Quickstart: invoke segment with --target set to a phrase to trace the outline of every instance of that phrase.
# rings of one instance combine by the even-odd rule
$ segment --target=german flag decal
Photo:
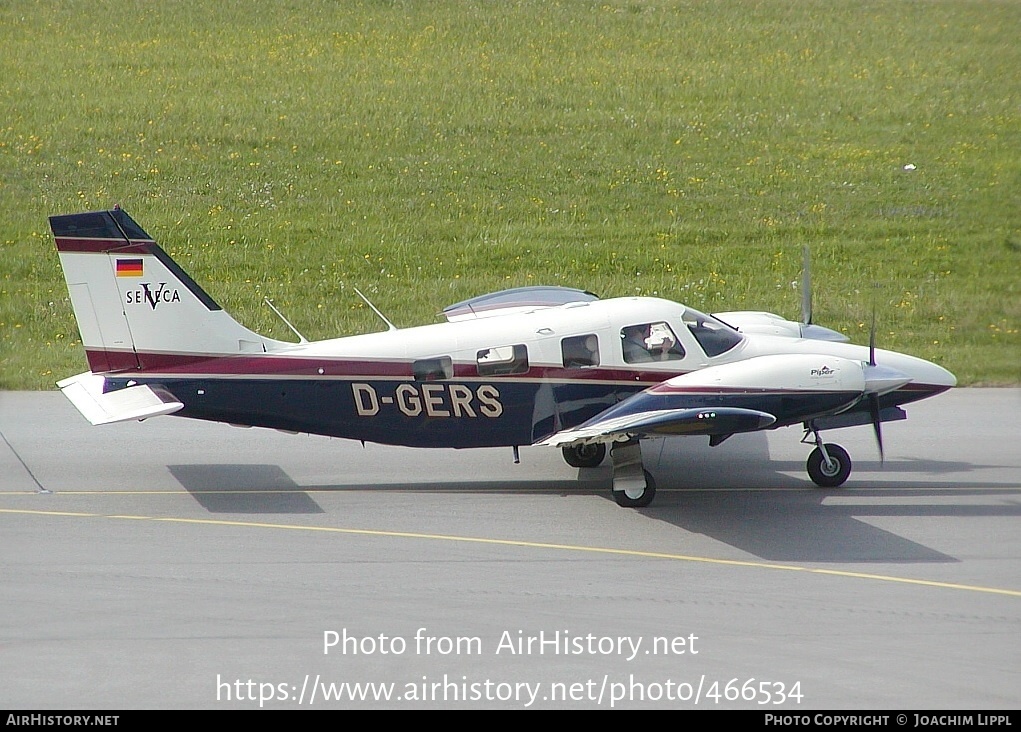
[[[116,262],[116,277],[141,277],[143,274],[143,259],[118,259]]]

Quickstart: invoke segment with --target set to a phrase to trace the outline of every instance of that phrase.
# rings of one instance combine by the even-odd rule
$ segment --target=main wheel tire
[[[614,499],[619,506],[627,508],[642,508],[648,506],[653,501],[656,491],[656,487],[655,482],[652,476],[647,470],[643,470],[646,484],[645,489],[639,496],[629,496],[627,491],[612,491]]]
[[[593,468],[599,466],[603,461],[606,455],[606,445],[602,443],[594,443],[562,447],[562,452],[564,459],[568,465],[577,468]]]
[[[834,444],[825,444],[825,448],[832,462],[831,466],[827,466],[823,453],[817,446],[808,457],[806,465],[809,476],[816,485],[826,488],[833,488],[838,487],[846,481],[852,471],[852,464],[848,453],[841,446]]]

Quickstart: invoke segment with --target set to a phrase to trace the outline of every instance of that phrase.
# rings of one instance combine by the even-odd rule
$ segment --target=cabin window
[[[626,363],[644,363],[684,359],[685,352],[669,325],[664,322],[657,322],[634,325],[626,327],[621,330],[622,348],[623,358]]]
[[[477,351],[477,371],[480,376],[488,376],[518,374],[527,372],[529,368],[526,345],[505,346]]]
[[[683,321],[705,352],[707,356],[712,357],[719,355],[731,349],[744,339],[738,331],[713,317],[688,308],[682,316]]]
[[[413,373],[415,381],[432,381],[450,379],[453,375],[452,359],[448,356],[418,360],[413,363]]]
[[[563,363],[565,368],[573,368],[595,366],[600,364],[598,345],[598,337],[594,334],[585,335],[566,338],[562,339],[562,347]]]

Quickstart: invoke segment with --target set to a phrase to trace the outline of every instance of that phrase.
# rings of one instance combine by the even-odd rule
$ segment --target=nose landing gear
[[[846,450],[837,444],[829,443],[824,444],[818,430],[811,423],[806,426],[806,432],[802,442],[810,445],[812,441],[816,446],[807,459],[806,466],[809,477],[817,486],[825,488],[835,488],[841,486],[848,478],[852,469],[852,462]],[[810,435],[815,437],[810,443]]]

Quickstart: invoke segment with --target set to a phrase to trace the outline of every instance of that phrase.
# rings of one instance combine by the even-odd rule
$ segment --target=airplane
[[[802,425],[802,443],[815,446],[805,463],[810,479],[821,488],[835,488],[846,482],[853,466],[846,450],[821,438],[824,430],[872,423],[882,457],[881,423],[906,418],[903,405],[944,392],[957,384],[953,374],[932,362],[874,347],[874,321],[869,346],[851,344],[838,332],[812,324],[808,313],[800,323],[766,312],[736,312],[714,316],[666,299],[651,297],[600,298],[582,289],[526,286],[476,297],[444,308],[445,322],[398,329],[367,301],[388,327],[382,331],[309,342],[280,315],[298,338],[298,343],[263,337],[232,318],[119,206],[109,210],[51,216],[50,222],[90,370],[58,382],[58,387],[93,425],[170,415],[403,446],[460,448],[510,446],[518,463],[520,446],[541,445],[560,448],[569,466],[594,468],[611,456],[613,497],[620,506],[640,508],[652,503],[657,485],[642,461],[640,440],[662,436],[701,435],[714,447],[735,434]]]

